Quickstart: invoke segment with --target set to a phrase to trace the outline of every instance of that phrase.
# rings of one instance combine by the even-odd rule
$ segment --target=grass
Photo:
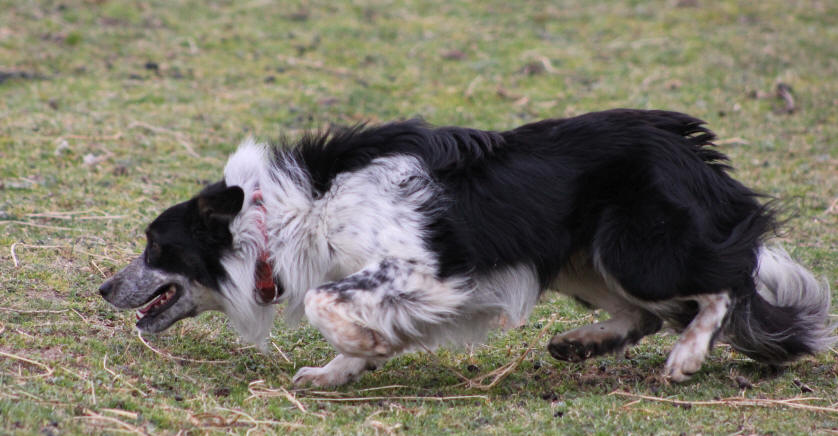
[[[333,394],[291,389],[289,378],[300,365],[323,364],[334,354],[315,330],[276,325],[273,341],[277,348],[266,355],[239,343],[221,315],[207,314],[180,323],[167,334],[147,338],[150,349],[135,336],[133,314],[113,311],[95,293],[100,282],[142,249],[144,225],[170,203],[179,202],[219,176],[226,156],[246,134],[269,138],[323,125],[421,116],[434,123],[501,129],[546,117],[564,116],[617,106],[682,110],[707,120],[722,139],[720,148],[732,157],[740,180],[782,200],[789,221],[781,240],[791,253],[838,289],[838,4],[827,1],[563,1],[517,3],[504,1],[400,2],[372,0],[344,4],[336,2],[198,1],[0,1],[0,274],[0,434],[35,434],[230,432],[341,434],[522,434],[837,433],[838,413],[764,402],[757,405],[667,403],[617,395],[612,392],[684,400],[817,398],[804,403],[833,408],[838,401],[838,355],[833,351],[776,372],[718,346],[693,382],[668,385],[657,379],[674,338],[663,334],[645,340],[625,357],[606,357],[577,364],[552,361],[537,333],[556,314],[550,334],[592,321],[595,316],[559,297],[542,302],[527,324],[471,350],[405,355]],[[532,344],[534,350],[497,386],[486,392],[461,386],[456,371],[473,378],[512,362]],[[791,87],[795,110],[788,112],[776,92],[779,82]]]

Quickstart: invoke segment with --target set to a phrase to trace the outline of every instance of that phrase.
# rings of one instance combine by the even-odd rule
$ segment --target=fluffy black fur
[[[761,236],[771,228],[773,217],[756,199],[757,195],[727,175],[724,155],[706,147],[714,137],[699,120],[686,115],[660,111],[614,110],[567,119],[547,120],[500,133],[452,127],[432,128],[417,120],[364,129],[360,127],[304,139],[296,148],[318,191],[326,191],[337,174],[362,167],[377,157],[400,154],[417,155],[444,188],[443,207],[429,204],[429,208],[446,210],[433,224],[428,246],[441,256],[440,276],[489,270],[526,261],[535,264],[544,285],[553,280],[570,255],[584,248],[600,254],[605,265],[638,298],[654,301],[730,288],[740,289],[750,281]]]

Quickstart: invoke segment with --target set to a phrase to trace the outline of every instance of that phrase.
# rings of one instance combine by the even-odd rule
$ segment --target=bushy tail
[[[834,333],[838,325],[830,320],[831,295],[828,283],[819,281],[805,268],[790,258],[786,251],[778,247],[761,247],[759,254],[759,264],[755,277],[757,292],[737,303],[724,330],[724,336],[734,349],[758,361],[777,365],[789,362],[808,354],[815,354],[828,348],[838,341]]]

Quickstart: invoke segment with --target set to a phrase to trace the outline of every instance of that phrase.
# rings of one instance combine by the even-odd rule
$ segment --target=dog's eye
[[[147,248],[146,253],[146,263],[150,265],[152,264],[160,257],[162,250],[161,246],[155,242],[150,242]]]

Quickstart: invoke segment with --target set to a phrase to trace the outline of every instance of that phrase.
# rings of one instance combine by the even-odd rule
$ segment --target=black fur
[[[308,170],[317,191],[327,190],[336,174],[358,168],[378,157],[394,154],[411,154],[422,160],[446,194],[429,207],[446,210],[430,225],[429,247],[440,256],[440,276],[486,271],[523,262],[533,262],[544,285],[552,281],[573,252],[590,249],[633,296],[652,301],[729,289],[748,291],[760,238],[773,226],[772,214],[756,200],[756,194],[728,176],[725,155],[707,147],[714,136],[699,120],[683,114],[661,111],[613,110],[567,119],[546,120],[499,133],[452,127],[432,128],[416,120],[370,128],[358,127],[305,138],[293,151]]]
[[[207,186],[196,197],[168,208],[149,225],[146,231],[147,239],[147,246],[144,254],[146,263],[150,266],[164,271],[183,275],[213,289],[218,289],[218,282],[227,276],[220,261],[224,253],[232,247],[232,236],[229,229],[229,222],[241,209],[243,201],[243,191],[238,187],[227,187],[224,180]]]

